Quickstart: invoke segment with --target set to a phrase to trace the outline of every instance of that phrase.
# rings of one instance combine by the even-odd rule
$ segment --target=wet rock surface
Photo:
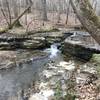
[[[37,50],[33,51],[21,50],[17,51],[0,51],[0,69],[10,69],[15,67],[20,66],[23,64],[28,63],[32,63],[32,61],[41,60],[43,58],[49,57],[47,56],[49,55],[45,53],[41,51],[41,52]]]

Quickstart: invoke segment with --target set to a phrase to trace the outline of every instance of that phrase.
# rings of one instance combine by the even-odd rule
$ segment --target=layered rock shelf
[[[73,33],[73,35],[71,35],[65,39],[65,40],[62,45],[63,45],[62,48],[63,53],[65,54],[69,53],[69,54],[73,55],[82,59],[89,60],[92,56],[92,54],[97,53],[97,54],[100,53],[100,48],[99,44],[97,44],[95,40],[89,35],[90,34],[86,32],[82,32],[76,31],[77,32],[73,31],[75,32],[71,31],[73,32],[67,32],[71,34]],[[66,32],[65,36],[67,34]]]
[[[63,38],[63,33],[61,32],[47,32],[45,33],[37,33],[32,35],[31,33],[31,35],[23,34],[19,34],[5,33],[1,35],[0,36],[0,50],[17,49],[15,48],[19,49],[17,48],[24,49],[41,49],[47,47],[45,46],[50,46],[52,43],[57,42],[61,42],[62,36]]]

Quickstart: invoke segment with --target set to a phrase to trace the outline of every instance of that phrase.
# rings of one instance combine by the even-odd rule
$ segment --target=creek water
[[[3,98],[1,99],[0,100],[8,100],[6,99],[10,96],[14,96],[17,95],[17,92],[23,89],[28,88],[29,88],[30,83],[31,83],[36,79],[38,79],[38,74],[42,69],[43,71],[42,66],[46,65],[44,64],[47,63],[47,59],[41,59],[41,60],[33,62],[30,64],[23,64],[22,66],[18,66],[12,69],[3,71],[0,71],[0,98]]]
[[[45,65],[46,64],[48,63],[50,59],[58,61],[62,58],[60,56],[60,52],[57,48],[57,45],[51,45],[51,48],[47,49],[46,49],[42,52],[45,52],[49,54],[49,56],[38,60],[38,59],[34,61],[33,61],[30,63],[26,63],[19,66],[15,66],[14,68],[6,70],[0,70],[0,100],[8,100],[9,97],[13,97],[18,95],[18,91],[20,91],[20,90],[29,88],[30,84],[35,80],[39,79],[39,73],[44,69]],[[58,57],[57,56],[58,52],[59,53],[59,57]],[[58,58],[59,59],[56,59],[56,57]],[[32,59],[31,57],[30,59]]]
[[[45,52],[50,56],[37,60],[33,61],[30,63],[26,63],[15,67],[11,69],[5,70],[0,70],[0,100],[14,100],[12,99],[8,99],[11,97],[17,97],[18,95],[18,91],[25,89],[28,89],[29,88],[31,83],[34,81],[39,79],[39,73],[40,73],[44,70],[46,66],[45,65],[49,63],[50,60],[54,61],[57,64],[62,61],[64,61],[64,59],[61,53],[58,49],[57,46],[60,44],[54,44],[50,46],[52,47],[44,50],[42,51]],[[32,59],[31,57],[30,59]],[[15,100],[17,100],[16,98]]]

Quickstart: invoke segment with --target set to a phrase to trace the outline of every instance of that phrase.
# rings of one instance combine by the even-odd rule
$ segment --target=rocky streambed
[[[35,34],[33,38],[39,41],[39,40],[43,39],[43,41],[48,41],[46,45],[46,47],[48,43],[51,48],[36,50],[25,50],[19,49],[21,50],[9,51],[0,51],[0,79],[0,100],[99,100],[100,98],[100,77],[96,68],[97,65],[94,63],[87,62],[83,60],[81,61],[78,59],[72,56],[67,55],[67,52],[63,55],[59,49],[60,44],[58,43],[51,45],[52,43],[57,42],[62,42],[60,41],[64,39],[67,38],[63,36],[62,33],[55,33],[55,36],[54,33],[38,33],[40,34]],[[42,47],[41,46],[36,44],[36,46]],[[35,47],[32,44],[31,47]],[[69,34],[67,37],[71,36]],[[64,48],[66,49],[64,50],[68,49],[70,48]]]
[[[99,80],[97,74],[97,72],[95,68],[91,66],[91,63],[89,66],[89,63],[84,63],[80,62],[70,59],[65,60],[60,58],[60,61],[58,62],[53,61],[55,60],[50,60],[50,62],[45,66],[47,66],[45,70],[41,73],[40,74],[40,81],[35,83],[33,90],[33,91],[38,88],[38,91],[32,92],[30,93],[29,100],[99,100],[100,98],[100,91],[98,91],[98,84],[97,80]],[[57,58],[54,59],[58,59],[58,57],[59,56],[56,56]]]
[[[0,69],[1,67],[0,74],[0,100],[22,100],[20,99],[19,99],[21,95],[20,91],[23,90],[28,89],[33,82],[34,81],[38,79],[39,73],[43,70],[45,65],[48,61],[48,54],[45,53],[41,51],[26,51],[20,50],[18,51],[2,51],[3,54],[1,54],[2,56],[1,60],[1,64]],[[5,59],[2,59],[3,58]]]
[[[18,59],[21,57],[22,60],[22,55],[24,54],[24,58],[29,57],[30,60],[25,60],[28,62],[21,63],[19,64],[15,67],[13,69],[3,70],[0,73],[0,99],[3,100],[76,100],[98,100],[100,99],[99,80],[100,80],[97,72],[94,66],[88,62],[82,62],[76,59],[71,56],[67,56],[67,57],[61,54],[61,53],[57,48],[58,44],[54,44],[49,48],[42,51],[37,51],[39,52],[35,53],[35,56],[32,56],[32,52],[30,56],[29,53],[25,53],[27,54],[26,56],[24,52],[23,54],[20,50],[19,55],[20,55]],[[37,60],[36,54],[38,55],[38,59]]]

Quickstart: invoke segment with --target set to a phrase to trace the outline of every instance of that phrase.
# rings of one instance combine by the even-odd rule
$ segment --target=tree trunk
[[[66,3],[68,3],[67,8],[67,12],[66,15],[67,13],[66,18],[65,24],[67,25],[68,23],[69,14],[70,6],[70,0]]]
[[[17,18],[19,14],[18,9],[17,1],[15,0],[13,0],[13,7],[14,17]],[[19,20],[18,19],[15,25],[15,27],[20,27],[21,25]]]
[[[32,0],[26,0],[26,8],[27,6],[28,5],[32,5],[33,4]],[[32,13],[31,6],[30,7],[28,10],[28,13]]]
[[[100,45],[100,18],[99,20],[98,16],[96,16],[95,12],[92,7],[89,1],[90,0],[70,0],[71,2],[72,7],[78,18],[83,26],[91,35]],[[78,7],[76,6],[78,2],[79,6]]]
[[[46,0],[41,0],[42,2],[42,8],[43,12],[42,10],[43,16],[42,14],[43,20],[43,21],[47,21],[48,20],[47,17],[47,11],[46,4]]]
[[[58,0],[58,14],[57,23],[60,23],[61,17],[61,0]]]

